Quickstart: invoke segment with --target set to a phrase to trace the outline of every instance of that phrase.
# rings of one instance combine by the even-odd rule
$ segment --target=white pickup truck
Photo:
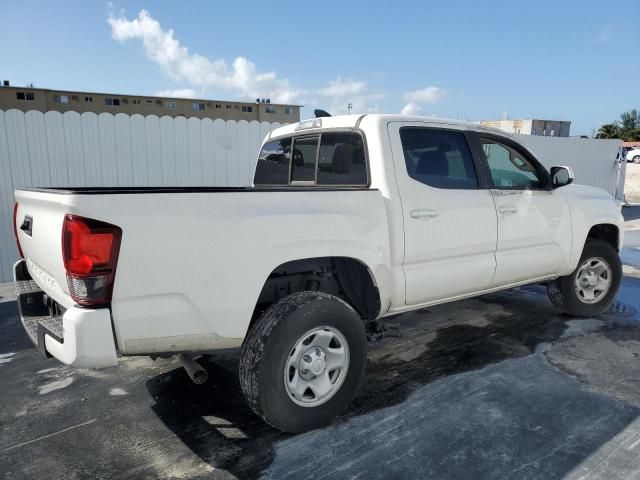
[[[396,115],[357,115],[314,119],[281,127],[267,135],[259,155],[252,188],[88,188],[28,189],[16,191],[14,228],[22,257],[14,269],[21,318],[30,337],[42,353],[79,368],[116,366],[120,355],[181,356],[194,381],[204,380],[194,359],[213,350],[241,347],[240,385],[253,411],[282,431],[298,432],[324,425],[344,409],[355,394],[365,372],[368,328],[381,329],[382,317],[530,283],[547,283],[551,301],[569,315],[599,315],[610,306],[621,282],[622,218],[618,204],[604,190],[572,184],[573,174],[566,166],[546,170],[531,152],[505,133],[463,122]]]

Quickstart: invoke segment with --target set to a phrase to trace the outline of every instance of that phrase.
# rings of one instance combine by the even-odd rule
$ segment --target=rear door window
[[[318,185],[352,185],[356,186],[367,185],[367,172],[363,141],[361,135],[353,132],[322,133],[318,162],[318,170],[317,181]]]
[[[291,153],[291,138],[283,138],[278,140],[272,141],[264,145],[259,155],[254,180],[254,185],[289,185],[289,173]]]
[[[292,169],[291,182],[315,182],[316,162],[319,136],[310,136],[308,137],[295,137],[293,142]]]
[[[432,187],[447,189],[478,189],[478,182],[471,152],[463,132],[459,131],[417,127],[405,127],[400,130],[400,135],[403,148],[407,171],[410,177],[419,182]]]

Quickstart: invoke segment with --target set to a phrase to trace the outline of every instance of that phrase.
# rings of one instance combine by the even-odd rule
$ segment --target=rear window
[[[266,143],[260,153],[253,185],[289,185],[293,182],[303,182],[314,185],[333,186],[368,186],[368,178],[364,144],[361,134],[354,132],[329,132],[318,135],[302,135],[280,139]]]
[[[295,137],[293,147],[293,159],[291,171],[291,180],[294,182],[315,182],[316,161],[319,136],[312,136],[310,137]]]
[[[322,135],[318,161],[318,171],[317,184],[322,185],[367,185],[367,172],[362,137],[356,133],[336,132]]]
[[[256,185],[289,185],[289,168],[291,152],[291,138],[283,138],[265,144],[260,152],[256,168],[254,183]]]

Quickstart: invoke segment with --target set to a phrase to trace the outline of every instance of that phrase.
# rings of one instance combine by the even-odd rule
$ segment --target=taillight
[[[13,220],[13,228],[17,247],[20,257],[24,258],[23,252],[19,241],[18,233],[17,220],[18,205],[17,201],[14,205]]]
[[[119,227],[99,221],[68,214],[64,219],[62,234],[62,251],[69,292],[74,301],[83,306],[94,306],[108,304],[111,300],[122,231]]]

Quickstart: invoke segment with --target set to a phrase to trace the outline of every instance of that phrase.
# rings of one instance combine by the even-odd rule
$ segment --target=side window
[[[512,189],[537,189],[544,188],[544,182],[535,166],[521,154],[509,146],[492,139],[480,137],[480,139],[487,161],[493,186],[497,188]]]
[[[254,180],[254,185],[288,185],[289,181],[289,167],[291,155],[291,138],[284,138],[278,140],[272,141],[264,145],[259,155]]]
[[[291,181],[294,182],[298,181],[315,182],[315,176],[316,158],[319,136],[312,136],[310,137],[297,137],[294,139],[292,160],[292,172]]]
[[[322,185],[367,185],[367,171],[362,137],[358,133],[342,132],[322,134],[318,162],[318,169],[317,184]]]
[[[472,156],[464,134],[459,131],[446,130],[418,127],[404,127],[399,130],[408,174],[412,178],[422,183],[432,187],[447,189],[475,189],[479,187]]]

